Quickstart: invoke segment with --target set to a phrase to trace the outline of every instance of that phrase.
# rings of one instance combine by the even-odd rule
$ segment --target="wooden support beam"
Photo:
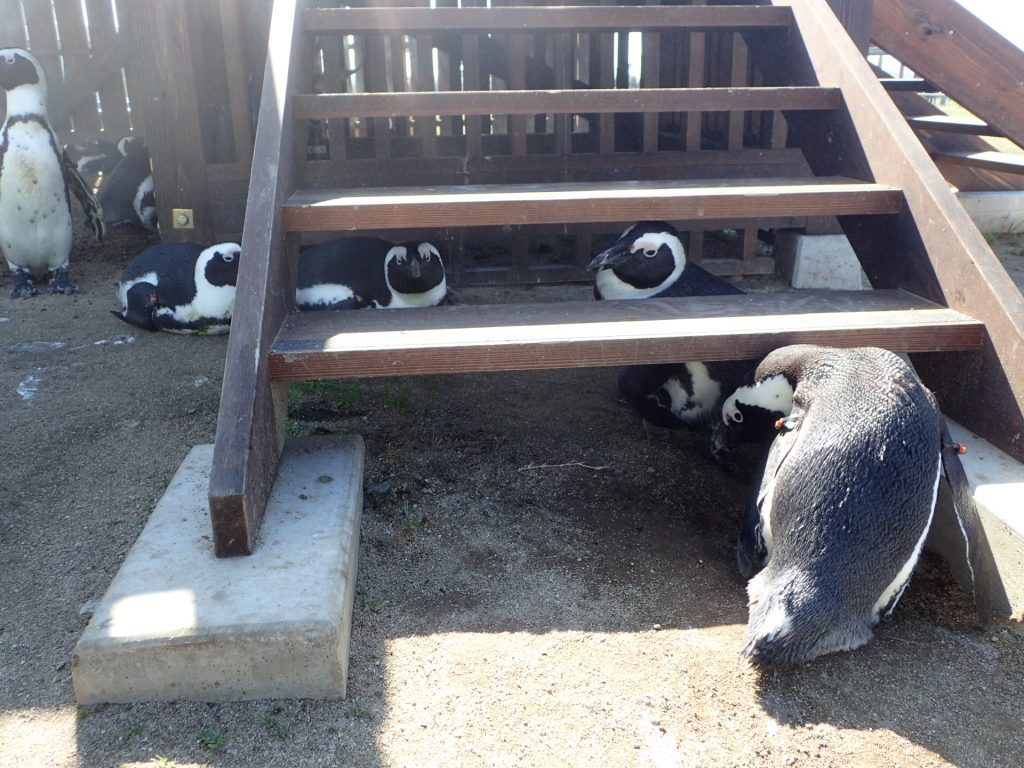
[[[875,43],[934,84],[945,93],[1019,145],[1024,145],[1024,52],[972,14],[955,0],[876,0],[872,36]]]
[[[1001,133],[984,122],[975,118],[963,117],[957,117],[946,115],[932,115],[928,116],[907,117],[907,121],[913,128],[920,130],[976,136],[1001,137]]]
[[[224,380],[209,491],[216,554],[221,557],[251,553],[274,479],[283,445],[287,387],[271,384],[267,356],[272,342],[294,301],[294,253],[298,243],[286,243],[280,206],[294,187],[296,170],[292,161],[296,126],[291,114],[291,100],[286,97],[303,76],[309,77],[299,60],[298,11],[306,0],[277,0],[274,5],[247,208],[232,327],[227,350]]]
[[[866,173],[877,182],[904,189],[907,208],[886,222],[853,216],[840,220],[875,288],[902,288],[947,303],[950,307],[985,322],[988,335],[981,351],[945,358],[921,356],[915,361],[926,384],[932,388],[946,412],[1018,459],[1024,459],[1024,299],[952,192],[888,95],[823,0],[772,0],[773,5],[791,7],[805,48],[793,51],[786,61],[791,68],[790,82],[815,82],[842,87],[847,111],[835,113],[830,121],[794,121],[790,131],[817,173]],[[875,7],[884,8],[890,0],[878,0]]]
[[[1024,155],[1006,153],[995,151],[983,151],[981,152],[953,152],[937,153],[933,155],[935,162],[966,166],[1005,173],[1024,174]]]
[[[921,78],[902,78],[882,77],[878,80],[886,90],[893,93],[898,92],[926,93],[937,92],[939,89],[927,81]]]
[[[873,13],[873,0],[828,0],[829,5],[862,54],[866,56],[870,42]]]
[[[135,69],[143,93],[148,95],[133,106],[143,125],[150,151],[162,238],[166,241],[186,241],[211,242],[214,232],[206,175],[206,162],[192,53],[192,42],[188,33],[188,3],[184,0],[152,0],[146,3],[128,3],[124,6],[137,49],[146,51],[146,55],[137,57]],[[187,208],[193,211],[194,229],[174,229],[172,213],[173,208]]]

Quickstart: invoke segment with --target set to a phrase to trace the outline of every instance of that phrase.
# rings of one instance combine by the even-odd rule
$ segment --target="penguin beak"
[[[624,243],[618,243],[594,257],[588,266],[586,270],[593,272],[613,267],[626,261],[631,255],[628,245]]]
[[[412,277],[417,279],[421,277],[421,265],[418,259],[410,259],[410,273]]]

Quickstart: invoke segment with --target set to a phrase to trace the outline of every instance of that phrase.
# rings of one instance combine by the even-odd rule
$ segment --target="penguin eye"
[[[646,257],[651,258],[657,255],[658,250],[651,248],[646,248],[643,253]]]
[[[14,64],[15,60],[15,56],[12,54],[8,54],[3,57],[6,64]]]
[[[235,258],[234,253],[230,252],[220,254],[223,261],[227,263],[231,263]]]
[[[730,417],[733,422],[738,424],[743,422],[743,414],[738,410],[730,414]]]

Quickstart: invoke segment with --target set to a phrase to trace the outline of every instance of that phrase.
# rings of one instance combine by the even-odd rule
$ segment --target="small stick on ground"
[[[609,469],[611,466],[594,466],[585,464],[579,461],[572,461],[559,464],[529,464],[519,468],[518,471],[522,473],[539,469],[548,469],[570,467],[578,467],[598,471]]]

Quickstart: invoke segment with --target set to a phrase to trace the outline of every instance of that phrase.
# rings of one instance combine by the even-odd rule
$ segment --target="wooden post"
[[[846,29],[862,54],[866,56],[871,38],[874,0],[827,0],[837,17]]]
[[[146,52],[134,61],[143,96],[134,107],[141,120],[151,156],[162,240],[212,242],[214,231],[207,183],[206,164],[191,41],[188,32],[188,3],[183,0],[150,0],[146,3],[126,3],[124,7],[137,49]],[[194,228],[175,228],[172,209],[192,209]]]

